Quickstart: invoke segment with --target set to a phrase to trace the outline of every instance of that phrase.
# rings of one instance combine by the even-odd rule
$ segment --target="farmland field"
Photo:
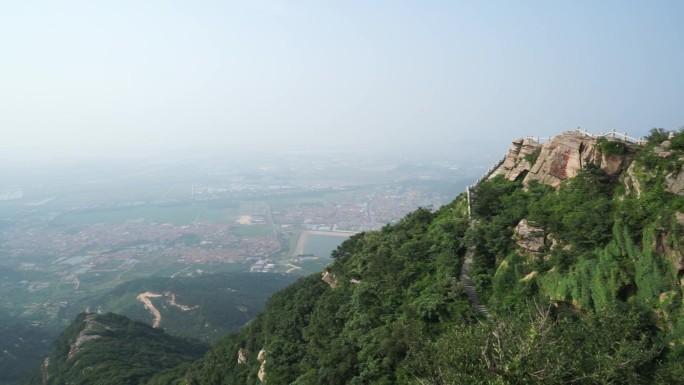
[[[83,225],[100,223],[104,224],[119,225],[129,221],[138,221],[148,223],[171,223],[175,225],[187,225],[197,222],[220,223],[233,223],[237,215],[231,210],[207,209],[205,204],[200,203],[180,205],[147,205],[135,207],[93,211],[75,212],[65,214],[57,218],[53,223],[59,225]]]

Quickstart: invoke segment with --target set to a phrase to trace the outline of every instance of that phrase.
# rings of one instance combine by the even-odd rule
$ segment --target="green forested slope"
[[[268,384],[342,384],[607,383],[684,383],[681,288],[672,250],[681,250],[682,225],[676,221],[676,211],[683,209],[682,198],[664,189],[666,175],[681,168],[681,150],[666,158],[654,155],[655,140],[637,154],[634,169],[642,192],[626,191],[624,177],[610,178],[596,166],[589,165],[576,177],[565,182],[558,191],[534,182],[524,189],[522,183],[497,177],[479,185],[473,210],[477,220],[469,224],[464,196],[434,213],[418,209],[396,225],[377,232],[356,235],[333,253],[335,262],[329,267],[334,289],[315,275],[304,279],[275,295],[262,313],[241,332],[219,343],[208,355],[190,367],[165,373],[151,383],[206,384],[259,384],[258,372]],[[483,320],[472,311],[458,278],[467,245],[476,245],[473,278],[493,317]],[[544,250],[535,254],[522,249],[513,241],[514,228],[524,218],[549,233]],[[237,361],[241,350],[246,362]]]
[[[416,384],[684,384],[684,319],[682,299],[684,199],[673,185],[684,165],[684,133],[677,134],[663,154],[663,132],[653,131],[647,146],[639,149],[628,172],[610,177],[596,165],[589,164],[575,177],[564,181],[558,190],[538,183],[524,183],[496,177],[480,184],[474,194],[473,221],[469,220],[465,195],[436,211],[417,210],[392,227],[351,237],[335,251],[324,281],[318,273],[300,280],[272,296],[264,311],[238,332],[218,342],[201,360],[156,374],[148,384]],[[475,247],[472,277],[492,316],[485,319],[472,309],[459,278],[467,247]],[[538,251],[523,247],[516,229],[523,219],[544,236]],[[619,145],[601,143],[601,151],[617,154],[625,149]]]
[[[103,315],[81,313],[60,336],[56,343],[53,351],[33,378],[25,384],[46,384],[50,385],[75,384],[138,384],[143,383],[156,372],[198,359],[209,347],[199,342],[171,336],[146,324],[132,321],[123,316],[111,313]]]

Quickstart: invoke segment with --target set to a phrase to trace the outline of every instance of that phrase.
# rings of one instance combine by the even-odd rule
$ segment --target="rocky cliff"
[[[530,138],[514,140],[503,163],[491,176],[501,175],[512,181],[522,178],[526,185],[533,180],[558,188],[562,182],[577,175],[580,170],[590,164],[596,164],[610,176],[618,175],[629,166],[639,145],[612,138],[597,138],[578,131],[567,131],[554,137],[548,142],[541,144]]]

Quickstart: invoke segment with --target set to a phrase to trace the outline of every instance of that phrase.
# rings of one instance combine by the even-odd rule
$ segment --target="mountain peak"
[[[525,185],[534,180],[558,188],[562,181],[576,176],[579,171],[591,164],[597,165],[610,176],[617,175],[628,167],[640,144],[630,141],[626,135],[619,135],[615,133],[594,135],[588,133],[584,131],[565,131],[542,144],[539,139],[529,137],[514,140],[508,152],[500,166],[493,172],[491,176],[502,175],[511,181],[523,179]]]

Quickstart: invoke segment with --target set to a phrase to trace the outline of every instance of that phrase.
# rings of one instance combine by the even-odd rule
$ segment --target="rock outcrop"
[[[661,144],[654,148],[654,152],[661,157],[666,158],[671,156],[673,151],[669,150],[669,149],[671,145],[671,141],[667,140],[661,143]]]
[[[265,369],[266,361],[266,357],[267,351],[263,349],[262,348],[258,354],[257,359],[261,364],[259,371],[257,375],[258,379],[263,383],[265,382],[266,371]]]
[[[684,167],[677,172],[667,175],[665,182],[666,184],[666,190],[675,194],[680,195],[684,195]]]
[[[529,160],[536,152],[540,150],[541,144],[531,139],[516,139],[512,144],[502,164],[492,175],[503,174],[508,180],[516,180],[522,175],[523,179],[527,173],[531,169],[533,165]]]
[[[625,186],[627,195],[631,195],[633,191],[637,198],[641,197],[642,191],[641,185],[636,174],[635,169],[635,164],[637,163],[632,162],[627,169],[627,173],[624,179]]]
[[[561,182],[577,175],[580,170],[589,162],[595,163],[599,160],[599,156],[596,150],[596,140],[579,133],[567,132],[555,137],[550,141],[544,144],[539,157],[525,179],[525,183],[534,180],[558,188]]]
[[[239,364],[243,364],[247,363],[247,352],[244,348],[240,348],[238,352],[237,363]]]
[[[531,225],[526,219],[522,219],[516,227],[514,233],[513,239],[521,248],[530,252],[535,253],[543,251],[545,246],[545,233],[544,229]]]
[[[338,282],[336,276],[332,274],[326,270],[322,274],[322,280],[330,286],[333,290],[337,288],[338,286]]]
[[[542,145],[531,139],[519,139],[514,141],[503,163],[491,176],[502,174],[510,180],[523,178],[525,184],[535,180],[553,187],[558,188],[562,181],[576,176],[580,170],[590,163],[596,164],[609,175],[617,175],[629,166],[635,145],[625,142],[626,150],[624,154],[620,155],[605,154],[601,152],[598,139],[580,132],[572,131],[566,131]],[[533,159],[535,151],[539,151],[534,164],[530,164],[529,159]],[[608,142],[616,139],[607,138]]]
[[[72,343],[66,359],[71,359],[74,354],[78,352],[83,344],[89,341],[101,338],[101,336],[95,333],[95,329],[105,329],[112,330],[109,328],[99,324],[96,320],[96,315],[90,313],[84,320],[84,326],[75,338]]]
[[[684,213],[677,211],[676,213],[675,211],[675,216],[678,223],[682,226],[684,226]]]

